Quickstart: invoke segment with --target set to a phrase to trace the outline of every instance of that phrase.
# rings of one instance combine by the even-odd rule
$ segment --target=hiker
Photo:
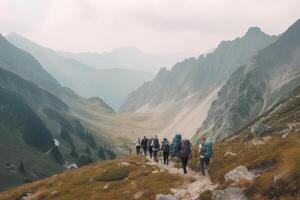
[[[153,156],[153,145],[152,144],[153,138],[150,138],[148,141],[148,149],[150,158],[154,157]]]
[[[169,159],[170,149],[169,140],[168,142],[167,138],[164,138],[162,142],[162,146],[161,149],[163,153],[163,155],[164,165],[168,165],[169,163]]]
[[[179,156],[181,145],[181,134],[177,133],[174,138],[172,144],[172,151],[171,149],[172,153],[172,157],[177,156]]]
[[[155,162],[159,163],[157,162],[159,162],[158,159],[158,155],[160,148],[159,140],[157,136],[156,134],[152,141],[153,151],[153,155]]]
[[[148,143],[148,139],[145,135],[141,142],[141,146],[143,150],[144,155],[147,156],[147,149]]]
[[[180,150],[181,155],[181,159],[182,165],[184,172],[184,174],[187,174],[187,166],[190,154],[191,154],[191,144],[189,140],[187,139],[186,139],[181,142],[181,152]]]
[[[200,156],[200,164],[201,170],[200,170],[203,176],[205,176],[205,168],[206,170],[210,162],[211,157],[213,153],[212,148],[212,143],[206,139],[206,137],[205,136],[200,138],[199,150]]]
[[[141,145],[140,138],[137,138],[135,141],[136,150],[136,154],[139,155],[140,153],[140,147]]]

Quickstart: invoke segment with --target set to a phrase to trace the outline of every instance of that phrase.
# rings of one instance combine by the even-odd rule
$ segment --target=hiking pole
[[[196,174],[196,147],[195,149],[194,153],[195,151],[194,157],[195,155],[194,160],[195,160],[194,163],[194,174]]]

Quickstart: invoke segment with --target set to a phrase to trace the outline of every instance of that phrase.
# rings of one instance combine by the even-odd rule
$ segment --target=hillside
[[[279,39],[259,52],[256,56],[254,56],[248,64],[241,67],[234,73],[222,88],[218,94],[218,98],[213,103],[208,113],[207,117],[198,133],[201,134],[205,133],[211,135],[214,140],[220,140],[227,137],[271,108],[283,99],[287,98],[295,88],[300,85],[300,40],[298,36],[300,33],[300,19],[281,35]]]
[[[114,140],[109,136],[110,132],[104,128],[90,129],[88,124],[83,116],[87,116],[98,122],[102,120],[97,115],[109,116],[115,113],[105,102],[98,98],[84,99],[69,89],[61,87],[55,80],[52,82],[44,82],[39,78],[44,77],[51,77],[31,55],[15,47],[2,38],[0,42],[0,86],[3,91],[1,95],[3,102],[0,103],[2,109],[0,127],[1,125],[1,165],[0,163],[1,179],[6,182],[0,185],[0,190],[6,189],[20,184],[48,176],[54,173],[60,172],[71,166],[81,166],[94,161],[99,160],[111,159],[116,157],[116,147],[111,145]],[[89,114],[88,107],[93,107],[94,113],[94,117]],[[41,73],[37,77],[30,70],[34,70]],[[11,54],[20,55],[20,57],[14,57],[9,55]],[[22,172],[18,171],[21,166]],[[10,54],[6,54],[9,50]]]
[[[300,173],[299,169],[300,161],[299,157],[300,149],[299,140],[300,142],[300,86],[293,93],[290,98],[283,100],[262,116],[256,119],[236,133],[234,136],[227,138],[224,142],[214,145],[214,157],[212,165],[209,171],[211,176],[212,181],[220,184],[219,188],[222,189],[239,186],[248,199],[298,199],[300,195]],[[237,167],[242,165],[245,166],[252,174],[257,177],[252,180],[246,180],[241,177],[237,184],[234,181],[226,179],[226,174]]]
[[[53,138],[50,132],[47,128],[44,123],[19,95],[16,93],[0,88],[0,105],[1,109],[0,116],[0,155],[0,174],[1,178],[0,190],[6,189],[39,178],[48,176],[54,173],[61,172],[63,167],[57,162],[61,162],[57,158],[61,157],[60,153],[55,151],[55,146]],[[35,163],[31,161],[35,159]]]
[[[69,58],[65,58],[59,55],[54,51],[48,48],[39,45],[17,34],[10,34],[5,37],[9,42],[33,55],[41,64],[45,70],[46,70],[57,79],[60,84],[73,90],[80,95],[87,98],[96,96],[101,98],[115,109],[117,110],[128,94],[136,89],[146,81],[152,80],[153,74],[139,70],[119,69],[115,67],[112,69],[96,69],[80,62],[77,60]]]
[[[45,89],[51,89],[59,87],[59,83],[46,71],[44,70],[36,59],[28,53],[16,47],[10,43],[0,34],[0,67],[17,74],[26,80],[31,81],[35,83],[39,86]]]
[[[261,31],[259,28],[251,27],[244,36],[235,39],[231,41],[222,41],[214,51],[206,55],[202,55],[197,58],[190,58],[178,63],[169,71],[165,68],[161,69],[153,81],[145,83],[144,85],[129,95],[120,109],[123,112],[148,113],[153,117],[149,120],[149,124],[155,124],[157,128],[163,134],[170,134],[178,131],[183,132],[186,136],[191,137],[195,134],[197,129],[201,126],[201,122],[205,119],[208,110],[213,100],[215,99],[220,88],[228,78],[239,66],[248,62],[252,56],[265,47],[276,40],[277,36],[270,36]]]
[[[3,70],[1,63],[0,65],[0,87],[1,87],[19,94],[27,103],[29,105],[33,108],[37,109],[36,110],[44,108],[51,108],[58,111],[65,112],[69,109],[67,105],[61,100],[57,97],[45,90],[32,83],[21,78],[15,74],[4,69]]]
[[[21,187],[1,193],[0,200],[17,199],[28,196],[39,199],[43,198],[48,199],[115,199],[141,199],[150,200],[154,199],[156,194],[168,194],[171,188],[174,188],[181,185],[183,181],[180,177],[168,174],[166,171],[161,171],[155,166],[148,165],[144,158],[130,157],[132,158],[123,158],[118,160],[95,163],[80,169],[72,170],[66,172],[43,180],[21,186]],[[158,173],[153,173],[155,171]]]

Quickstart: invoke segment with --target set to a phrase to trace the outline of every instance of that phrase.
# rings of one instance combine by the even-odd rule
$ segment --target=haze
[[[83,51],[94,52],[110,51],[116,48],[127,46],[134,46],[145,52],[158,54],[171,53],[187,53],[191,55],[198,55],[215,47],[222,40],[232,39],[239,35],[243,35],[250,26],[258,26],[269,34],[278,34],[282,32],[299,17],[300,0],[294,0],[179,0],[100,0],[43,0],[0,0],[0,15],[1,33],[16,32],[43,45],[57,50],[77,52]]]

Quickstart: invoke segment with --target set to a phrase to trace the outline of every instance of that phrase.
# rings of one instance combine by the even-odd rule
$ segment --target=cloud
[[[125,46],[135,46],[147,52],[192,52],[198,54],[215,47],[222,40],[227,40],[243,35],[249,26],[258,26],[268,33],[273,34],[280,34],[294,21],[299,17],[298,9],[300,5],[300,0],[183,0],[67,0],[50,0],[46,1],[34,0],[0,0],[0,17],[1,29],[4,33],[11,32],[17,32],[51,48],[72,51],[103,51]]]

